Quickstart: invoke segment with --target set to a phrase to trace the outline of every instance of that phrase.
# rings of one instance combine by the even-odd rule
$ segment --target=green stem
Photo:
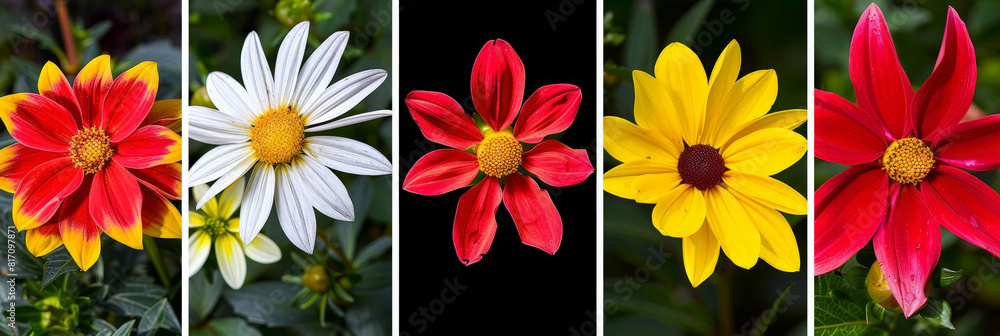
[[[143,243],[145,247],[149,252],[151,260],[158,275],[165,288],[170,288],[170,284],[162,254],[161,254],[158,246],[152,237],[144,235],[143,238],[144,242]]]
[[[716,285],[718,290],[719,310],[719,336],[729,336],[734,334],[734,323],[733,300],[730,274],[731,276],[731,264],[726,263],[718,274]]]

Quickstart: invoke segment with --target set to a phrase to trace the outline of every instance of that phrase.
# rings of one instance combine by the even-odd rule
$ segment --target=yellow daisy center
[[[227,222],[217,218],[207,218],[202,230],[211,237],[215,238],[227,231]]]
[[[268,111],[255,119],[250,132],[251,145],[258,160],[271,164],[284,163],[290,162],[292,158],[301,153],[304,136],[304,118],[289,106]]]
[[[480,170],[489,176],[499,178],[516,172],[521,162],[521,157],[523,148],[519,141],[511,134],[506,132],[498,132],[486,137],[478,146],[477,154]]]
[[[682,182],[693,186],[700,190],[706,190],[719,184],[722,183],[722,177],[726,170],[725,161],[717,149],[708,145],[699,144],[686,148],[679,157],[678,164],[678,171],[682,179]]]
[[[75,167],[83,169],[86,174],[91,174],[95,173],[101,169],[111,157],[113,152],[109,138],[102,128],[96,127],[84,128],[71,138],[70,145],[70,156]]]
[[[883,170],[895,181],[905,184],[916,184],[922,181],[930,171],[935,162],[934,153],[924,141],[913,137],[908,137],[895,141],[890,144],[882,158]]]

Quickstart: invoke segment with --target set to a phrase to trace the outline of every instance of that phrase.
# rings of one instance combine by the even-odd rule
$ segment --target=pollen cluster
[[[250,132],[251,145],[257,159],[270,164],[285,163],[290,162],[292,158],[301,153],[304,136],[304,118],[289,106],[268,111],[255,119]]]
[[[722,183],[722,177],[726,170],[725,161],[717,149],[708,145],[699,144],[686,148],[681,154],[678,161],[678,171],[682,179],[683,183],[691,185],[703,191]]]
[[[892,142],[886,150],[882,160],[883,168],[894,181],[905,184],[916,184],[922,181],[930,171],[935,162],[934,155],[931,149],[922,140],[912,137],[908,137]]]
[[[227,230],[227,223],[224,221],[217,218],[206,218],[205,223],[202,229],[209,237],[216,238]]]
[[[71,159],[75,167],[83,169],[86,174],[92,174],[99,171],[111,157],[113,152],[109,138],[103,129],[95,126],[91,128],[84,128],[71,138],[69,151]]]
[[[477,154],[480,170],[489,176],[499,178],[516,172],[521,162],[521,157],[523,148],[519,141],[509,133],[501,132],[488,136],[478,145]]]

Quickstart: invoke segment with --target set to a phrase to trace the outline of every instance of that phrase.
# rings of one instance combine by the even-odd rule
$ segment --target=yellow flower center
[[[516,172],[521,162],[521,157],[523,148],[519,141],[510,133],[506,132],[499,132],[488,136],[478,145],[477,154],[480,170],[489,176],[499,178]]]
[[[930,148],[922,140],[912,137],[907,137],[893,142],[886,150],[882,160],[883,168],[892,179],[900,183],[907,184],[916,184],[922,181],[930,171],[935,162],[934,154]]]
[[[215,238],[227,231],[227,222],[217,218],[207,218],[203,227],[202,226],[202,230],[211,237]]]
[[[289,162],[292,158],[301,153],[304,136],[304,118],[289,106],[268,111],[255,119],[250,132],[251,145],[258,160],[272,164]]]
[[[102,128],[96,127],[84,128],[71,138],[70,145],[70,156],[75,167],[83,169],[86,174],[93,174],[100,170],[111,157],[113,152],[109,138]]]

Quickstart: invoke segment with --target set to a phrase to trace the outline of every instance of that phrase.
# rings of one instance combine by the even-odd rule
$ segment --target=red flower
[[[96,58],[81,70],[72,87],[57,66],[50,62],[43,67],[38,84],[39,94],[19,93],[0,98],[0,117],[13,138],[20,142],[0,150],[0,189],[13,193],[13,221],[18,230],[27,230],[26,244],[31,253],[41,257],[63,244],[82,270],[88,270],[99,258],[101,232],[134,249],[142,249],[142,234],[163,238],[180,238],[180,214],[168,199],[180,200],[180,175],[181,142],[178,134],[181,111],[179,99],[154,102],[158,84],[156,63],[143,62],[112,80],[109,56],[105,55]]]
[[[925,303],[924,287],[941,254],[941,226],[967,241],[1000,256],[1000,195],[964,170],[985,171],[1000,167],[1000,114],[958,124],[971,106],[976,82],[976,66],[973,46],[965,26],[954,9],[949,8],[943,41],[933,73],[915,93],[899,62],[883,15],[874,3],[863,14],[855,30],[850,51],[850,73],[858,101],[857,106],[835,94],[816,89],[816,156],[826,161],[853,166],[825,183],[816,191],[815,264],[817,274],[827,273],[841,266],[873,238],[875,252],[893,294],[908,317]]]
[[[543,140],[547,136],[565,131],[573,122],[582,97],[579,87],[568,84],[554,84],[541,87],[522,104],[525,81],[524,67],[519,57],[506,41],[498,39],[486,43],[479,53],[473,68],[471,83],[473,103],[487,125],[481,129],[454,99],[442,93],[425,91],[412,91],[405,100],[412,116],[425,136],[430,140],[452,148],[435,150],[420,158],[408,173],[403,184],[405,190],[427,196],[439,195],[470,185],[481,172],[486,176],[460,198],[454,223],[453,240],[460,261],[467,266],[478,261],[490,248],[497,227],[495,216],[501,202],[505,204],[515,223],[523,243],[553,254],[558,250],[562,235],[562,221],[547,191],[542,190],[532,178],[519,171],[522,167],[543,182],[559,187],[570,186],[582,182],[594,171],[585,150],[573,150],[556,140]],[[534,147],[524,153],[525,144]]]

